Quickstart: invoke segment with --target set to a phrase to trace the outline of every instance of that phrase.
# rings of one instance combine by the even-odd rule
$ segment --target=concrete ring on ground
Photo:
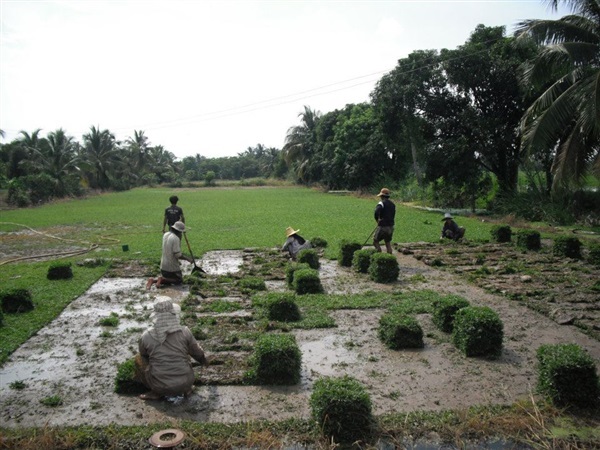
[[[185,433],[180,430],[176,429],[167,429],[156,432],[152,435],[149,440],[150,444],[157,448],[171,448],[176,446],[180,444],[185,438]]]

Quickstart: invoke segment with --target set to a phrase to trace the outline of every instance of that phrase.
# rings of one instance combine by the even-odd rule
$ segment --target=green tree
[[[146,135],[145,137],[144,131],[140,131],[134,130],[134,136],[129,138],[125,141],[126,147],[129,152],[133,167],[132,168],[132,172],[141,178],[146,171],[148,163],[150,144]]]
[[[120,150],[117,145],[114,135],[108,130],[100,130],[100,127],[91,126],[89,133],[83,135],[83,156],[87,168],[90,174],[90,183],[91,187],[102,189],[106,189],[110,187],[110,179],[114,168],[120,161]]]
[[[283,149],[284,157],[289,168],[293,170],[298,180],[302,182],[308,181],[306,174],[306,170],[315,150],[316,138],[316,130],[321,114],[320,112],[311,109],[307,106],[304,106],[304,111],[298,115],[301,119],[301,124],[290,128],[287,133]]]
[[[520,42],[530,40],[543,46],[537,55],[525,68],[523,81],[541,92],[538,97],[525,112],[521,121],[522,147],[530,153],[552,153],[554,157],[552,171],[554,176],[553,189],[577,183],[589,170],[600,176],[600,6],[596,0],[549,0],[545,2],[555,11],[560,3],[564,3],[571,7],[573,13],[558,20],[527,20],[520,23],[515,34]]]

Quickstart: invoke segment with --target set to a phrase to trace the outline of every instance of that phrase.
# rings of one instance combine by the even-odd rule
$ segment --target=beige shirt
[[[177,272],[181,271],[181,268],[179,260],[182,254],[181,249],[181,239],[174,233],[168,232],[163,235],[162,256],[160,266],[161,270],[169,272]]]
[[[190,390],[194,382],[194,374],[191,364],[190,356],[200,363],[205,363],[205,353],[187,327],[182,326],[180,330],[168,334],[165,340],[162,344],[152,337],[148,331],[144,332],[139,341],[139,351],[141,355],[148,363],[145,375],[146,382],[152,391],[162,395],[182,395]]]

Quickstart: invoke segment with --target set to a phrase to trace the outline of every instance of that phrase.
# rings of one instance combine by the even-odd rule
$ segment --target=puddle
[[[238,273],[243,263],[242,251],[210,251],[205,253],[202,257],[201,261],[198,265],[210,275],[224,275],[230,273]]]

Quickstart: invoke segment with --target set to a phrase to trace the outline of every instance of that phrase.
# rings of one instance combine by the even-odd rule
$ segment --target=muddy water
[[[186,287],[170,287],[146,291],[144,278],[102,279],[79,298],[71,303],[59,317],[21,346],[0,370],[0,416],[4,426],[90,425],[164,423],[184,419],[199,421],[236,422],[240,420],[302,418],[310,417],[309,400],[312,384],[321,376],[351,375],[364,384],[371,396],[375,414],[421,410],[436,410],[467,407],[476,404],[506,404],[526,396],[535,382],[535,351],[541,343],[577,342],[589,351],[596,361],[600,361],[600,343],[585,336],[572,327],[559,327],[548,319],[525,308],[465,283],[447,273],[437,271],[409,257],[398,255],[403,274],[397,283],[386,285],[377,284],[330,261],[322,261],[321,280],[327,293],[346,293],[370,290],[396,290],[429,289],[462,295],[475,305],[488,305],[497,311],[505,325],[505,346],[502,357],[496,361],[466,358],[454,349],[447,336],[435,329],[428,314],[417,316],[425,335],[425,349],[409,351],[393,351],[384,347],[376,336],[381,310],[340,310],[331,312],[337,328],[293,331],[302,352],[302,380],[297,386],[197,386],[192,397],[171,401],[145,402],[133,396],[116,395],[113,391],[117,365],[136,354],[138,337],[151,323],[150,313],[155,302],[168,298],[180,303],[188,294]],[[243,252],[226,251],[206,254],[201,264],[210,276],[237,272],[242,265]],[[119,315],[119,326],[113,327],[100,326],[98,321],[112,313]],[[41,404],[39,400],[53,395],[60,396],[64,404],[52,408]],[[286,290],[285,283],[279,280],[268,281],[268,290]],[[21,391],[10,388],[13,381],[22,381],[26,386]],[[416,273],[427,281],[416,284],[408,280]]]

